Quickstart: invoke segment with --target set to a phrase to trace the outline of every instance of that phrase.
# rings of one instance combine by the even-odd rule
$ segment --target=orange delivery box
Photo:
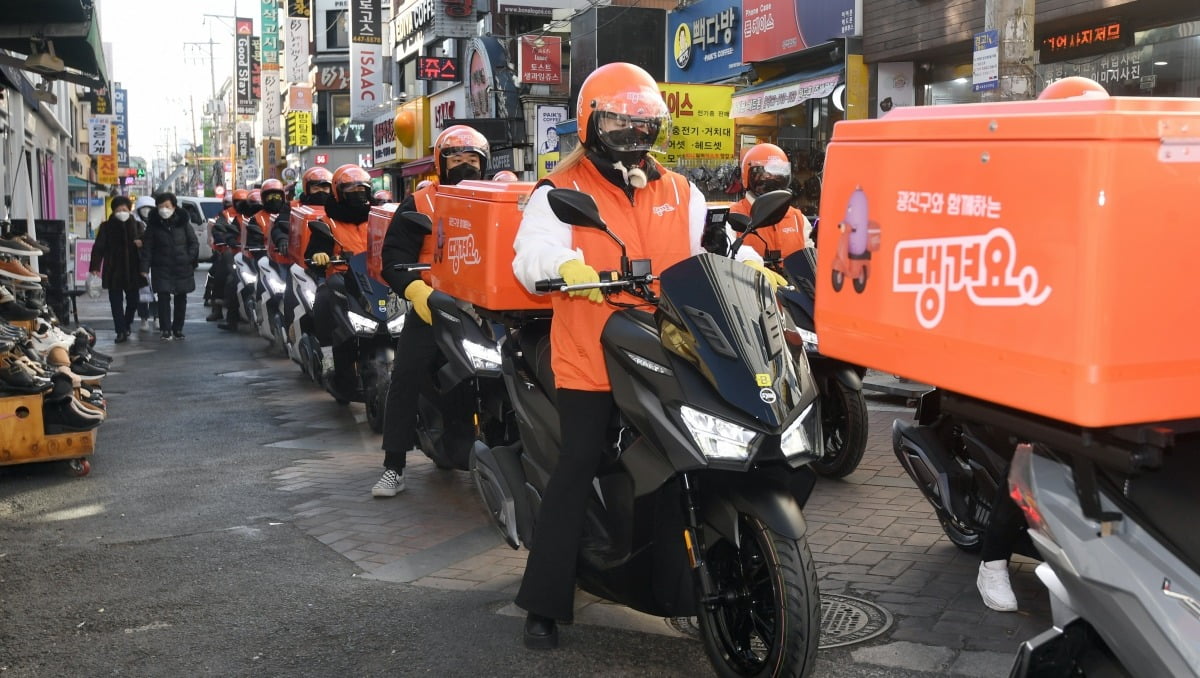
[[[381,256],[383,243],[388,229],[394,214],[399,205],[398,203],[387,203],[382,205],[372,207],[369,212],[367,237],[368,243],[368,274],[382,284],[387,285],[387,281],[382,277],[382,263]]]
[[[549,296],[531,294],[518,282],[511,268],[514,256],[513,242],[522,218],[523,208],[534,184],[525,182],[464,181],[454,186],[438,186],[432,235],[436,238],[431,273],[431,284],[436,289],[485,309],[497,311],[549,309]]]
[[[325,215],[324,208],[320,206],[304,205],[298,205],[291,208],[289,228],[289,245],[288,252],[293,262],[303,266],[305,259],[304,254],[307,248],[311,233],[308,227],[308,222],[323,219]]]
[[[897,108],[880,120],[838,122],[826,155],[818,249],[817,329],[821,353],[993,402],[1087,428],[1200,417],[1200,319],[1200,287],[1193,276],[1200,256],[1200,229],[1193,227],[1200,188],[1200,99],[1110,97],[1092,81],[1073,78],[1052,84],[1038,101]]]

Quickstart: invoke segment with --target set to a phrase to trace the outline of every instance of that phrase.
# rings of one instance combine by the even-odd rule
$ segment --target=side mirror
[[[744,233],[750,225],[751,217],[740,213],[730,212],[726,217],[726,222],[735,232]]]
[[[307,225],[309,229],[313,234],[322,235],[332,239],[333,235],[329,225],[322,221],[316,220],[310,220]]]
[[[432,220],[428,215],[415,211],[406,211],[400,214],[405,219],[411,222],[417,226],[427,234],[432,233]]]
[[[775,190],[767,193],[757,198],[751,208],[751,213],[747,230],[753,230],[763,226],[776,224],[786,216],[792,197],[791,191],[785,190]]]
[[[563,222],[571,225],[602,230],[607,230],[607,226],[600,216],[594,199],[589,195],[576,190],[556,188],[550,191],[548,195],[549,204],[556,217]]]

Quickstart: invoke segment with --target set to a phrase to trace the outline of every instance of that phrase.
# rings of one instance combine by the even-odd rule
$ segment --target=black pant
[[[406,317],[404,326],[398,339],[385,409],[382,447],[385,453],[384,467],[400,472],[405,468],[407,452],[416,445],[417,408],[421,391],[429,387],[438,361],[439,353],[431,326],[425,323],[415,312],[410,310]]]
[[[534,537],[516,604],[529,612],[563,621],[572,621],[577,557],[588,504],[593,495],[592,481],[605,456],[608,443],[606,434],[614,403],[611,392],[594,392],[558,389],[557,400],[562,438],[561,453],[546,488],[538,513]]]
[[[1027,531],[1027,524],[1021,511],[1003,486],[997,496],[987,528],[982,539],[980,557],[982,561],[1009,560],[1014,553],[1033,554],[1035,550]],[[1004,469],[1002,478],[1007,480],[1012,462]]]
[[[109,288],[108,293],[115,330],[119,334],[126,334],[130,333],[133,319],[137,309],[138,299],[138,292],[137,288],[129,290],[117,288]]]
[[[229,324],[237,324],[240,319],[240,299],[238,293],[239,278],[233,254],[226,252],[227,260],[226,264],[225,281],[222,286],[224,307],[226,320]]]
[[[187,293],[157,293],[159,324],[160,331],[167,332],[168,328],[175,333],[182,333],[186,311]],[[172,296],[174,301],[174,311],[172,316]]]
[[[210,298],[214,300],[225,300],[225,294],[226,282],[229,274],[232,262],[232,253],[227,251],[220,253],[214,253],[213,258],[213,263],[209,273],[210,279],[208,287],[210,294]]]

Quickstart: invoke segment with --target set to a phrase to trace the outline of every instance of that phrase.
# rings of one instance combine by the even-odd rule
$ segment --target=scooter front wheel
[[[811,464],[813,469],[822,476],[830,478],[843,478],[856,470],[865,452],[868,430],[868,418],[866,402],[861,389],[851,389],[836,378],[827,378],[822,382],[820,401],[824,450],[821,458]]]
[[[814,561],[805,538],[791,539],[775,532],[756,516],[743,513],[738,518],[739,545],[724,537],[707,547],[704,564],[715,588],[713,599],[701,603],[698,616],[705,650],[718,675],[727,678],[748,676],[804,678],[815,668],[820,631],[820,602]]]

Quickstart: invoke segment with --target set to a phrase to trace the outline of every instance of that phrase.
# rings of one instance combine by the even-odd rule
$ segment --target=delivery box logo
[[[847,276],[851,278],[854,289],[857,293],[862,293],[866,287],[870,266],[871,252],[879,250],[880,244],[880,232],[879,225],[869,219],[868,201],[865,192],[858,186],[850,196],[844,217],[837,227],[840,233],[832,273],[832,283],[834,290],[840,292]]]

